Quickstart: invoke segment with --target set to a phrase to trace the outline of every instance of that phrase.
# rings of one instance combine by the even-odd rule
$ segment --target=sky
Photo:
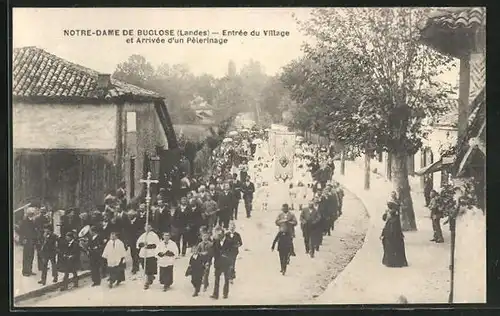
[[[301,18],[307,18],[311,9],[304,8],[157,8],[15,8],[13,12],[13,47],[37,46],[63,58],[101,72],[112,73],[115,69],[117,64],[126,60],[131,54],[140,54],[155,66],[164,63],[174,64],[179,63],[186,63],[194,74],[208,73],[218,77],[225,75],[229,60],[233,60],[238,69],[251,59],[260,61],[266,73],[275,74],[280,68],[301,55],[301,45],[306,38],[299,33],[292,12]],[[261,30],[260,37],[228,37],[228,43],[222,45],[216,44],[127,44],[125,39],[129,36],[109,37],[72,37],[64,36],[64,29],[141,29],[208,30],[220,33],[224,30]],[[289,37],[264,37],[262,30],[269,29],[290,32]]]
[[[126,61],[131,54],[140,54],[155,67],[163,63],[173,64],[186,63],[194,74],[208,73],[216,77],[222,77],[226,73],[229,60],[233,60],[238,70],[251,59],[258,60],[267,74],[274,75],[284,66],[301,55],[301,45],[309,39],[300,33],[292,13],[302,21],[308,18],[312,8],[13,8],[13,47],[36,46],[65,59],[103,73],[113,73],[117,64]],[[65,36],[63,31],[76,29],[105,30],[111,29],[158,30],[176,30],[191,31],[199,29],[222,33],[223,30],[260,30],[260,37],[227,37],[227,44],[166,44],[126,43],[127,36]],[[441,79],[452,84],[457,83],[458,69],[442,75]],[[288,37],[277,37],[263,36],[263,30],[289,31]],[[222,35],[212,35],[218,38]]]

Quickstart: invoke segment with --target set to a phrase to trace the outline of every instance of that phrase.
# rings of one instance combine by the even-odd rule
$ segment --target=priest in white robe
[[[145,226],[145,232],[138,238],[137,243],[137,248],[141,250],[139,252],[139,256],[141,259],[141,264],[145,272],[146,276],[146,281],[143,289],[148,289],[153,282],[157,273],[157,249],[160,243],[160,240],[158,236],[152,229],[151,225],[149,224]]]

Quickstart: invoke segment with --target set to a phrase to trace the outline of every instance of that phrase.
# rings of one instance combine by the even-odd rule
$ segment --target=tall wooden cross
[[[145,183],[146,185],[146,189],[147,191],[145,201],[146,199],[146,222],[145,226],[147,227],[149,224],[150,202],[151,204],[151,184],[157,184],[160,182],[157,180],[153,180],[151,179],[152,173],[148,171],[147,175],[147,179],[142,179],[141,178],[140,183]],[[146,273],[146,255],[144,258],[144,273]],[[144,243],[146,248],[147,244],[147,239],[148,233],[146,233]]]

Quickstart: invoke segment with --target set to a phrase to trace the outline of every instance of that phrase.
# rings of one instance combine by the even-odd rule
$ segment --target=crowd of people
[[[104,210],[78,213],[77,209],[70,209],[61,217],[60,226],[55,232],[52,213],[44,207],[27,209],[19,230],[19,237],[24,246],[23,255],[23,276],[32,276],[35,253],[41,275],[39,283],[45,286],[50,263],[54,283],[58,281],[59,270],[64,274],[61,290],[67,290],[72,274],[74,287],[78,287],[78,272],[84,264],[83,258],[87,259],[93,286],[99,286],[105,277],[110,289],[125,281],[125,260],[129,252],[132,259],[131,273],[136,274],[142,269],[145,275],[144,289],[148,290],[157,278],[165,292],[173,285],[173,268],[178,257],[190,254],[189,263],[185,275],[190,277],[194,289],[193,297],[208,289],[212,266],[214,290],[211,297],[218,300],[221,277],[224,276],[223,297],[228,298],[230,285],[236,278],[236,260],[243,242],[235,224],[238,219],[238,207],[243,199],[247,219],[252,216],[254,195],[261,194],[262,210],[266,211],[270,196],[268,186],[272,179],[265,179],[274,158],[265,155],[263,150],[265,139],[263,131],[259,135],[234,136],[213,152],[211,172],[191,178],[188,172],[181,172],[180,188],[174,195],[169,187],[161,188],[148,211],[146,203],[140,203],[136,207],[128,201],[124,182],[115,192],[108,192],[104,199]],[[333,158],[325,148],[302,142],[297,148],[295,162],[298,181],[287,180],[288,196],[275,223],[279,227],[272,249],[276,246],[280,256],[281,273],[285,274],[291,256],[296,256],[293,241],[295,237],[295,226],[300,225],[307,255],[312,257],[320,249],[324,236],[329,236],[342,212],[343,190],[332,179],[334,169]],[[293,209],[301,213],[298,221],[293,213]]]
[[[33,262],[36,254],[38,268],[41,273],[40,284],[45,286],[50,263],[54,283],[58,282],[59,271],[64,274],[61,290],[68,290],[70,273],[72,274],[74,286],[78,287],[78,272],[87,260],[87,267],[91,272],[93,286],[99,286],[103,278],[108,277],[109,288],[124,282],[125,256],[129,250],[132,261],[131,273],[136,275],[141,264],[146,276],[144,288],[148,289],[158,273],[160,282],[166,291],[173,283],[173,267],[176,257],[186,255],[191,248],[190,268],[185,273],[192,276],[196,296],[200,290],[200,271],[198,263],[203,262],[202,284],[205,291],[208,286],[210,268],[214,266],[214,298],[219,298],[220,276],[224,276],[223,296],[227,298],[229,285],[236,277],[234,266],[243,239],[235,230],[234,220],[238,220],[238,207],[242,199],[246,212],[246,217],[251,218],[255,186],[248,175],[248,161],[255,153],[256,145],[251,143],[252,134],[247,136],[251,141],[238,141],[233,145],[225,143],[213,153],[211,172],[191,178],[185,168],[180,169],[180,188],[173,192],[171,182],[167,182],[167,186],[160,189],[148,212],[146,203],[141,203],[136,207],[128,201],[124,183],[114,192],[110,192],[105,196],[103,209],[80,213],[76,208],[64,212],[58,211],[61,216],[59,225],[54,225],[54,214],[45,207],[30,207],[25,210],[24,218],[16,230],[23,247],[23,276],[33,276]]]

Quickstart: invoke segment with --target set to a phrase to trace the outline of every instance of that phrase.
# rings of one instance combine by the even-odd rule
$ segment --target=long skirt
[[[157,258],[155,257],[148,257],[150,258],[146,258],[146,263],[145,274],[148,275],[156,275],[157,273],[158,268],[157,265]],[[144,258],[140,258],[141,265],[144,270]]]
[[[171,286],[173,283],[173,265],[169,265],[171,266],[164,267],[160,267],[159,270],[159,280],[160,284],[167,286]]]
[[[121,282],[125,281],[125,273],[124,269],[125,267],[123,265],[121,266],[108,267],[109,277],[109,281],[112,283],[116,281],[117,282]]]
[[[395,239],[384,238],[382,241],[384,252],[382,263],[388,267],[404,267],[408,266],[405,251],[404,239],[399,239],[393,238]]]

